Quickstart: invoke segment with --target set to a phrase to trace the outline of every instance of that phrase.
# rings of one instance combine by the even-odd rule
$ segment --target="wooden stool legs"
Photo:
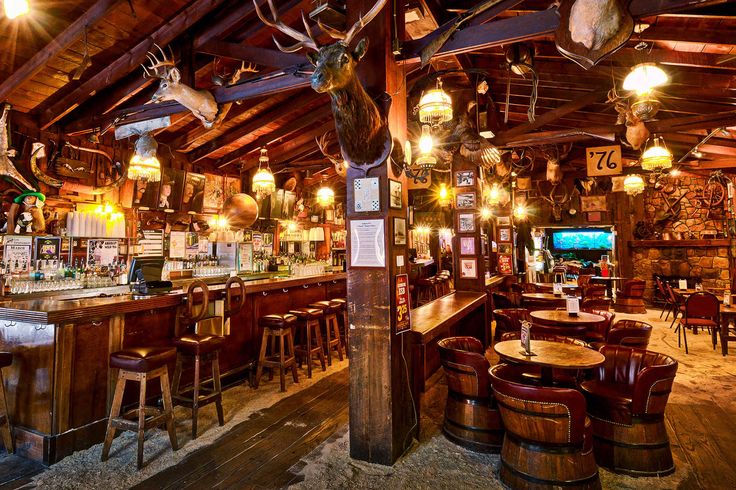
[[[222,404],[222,394],[219,365],[219,356],[217,351],[211,353],[196,355],[190,355],[180,352],[177,353],[177,358],[173,384],[173,398],[177,405],[182,405],[191,408],[192,412],[192,440],[197,439],[198,413],[199,408],[210,403],[215,403],[219,425],[224,426],[224,414]],[[194,360],[194,369],[193,392],[191,397],[183,396],[184,392],[180,392],[180,382],[184,359],[190,358]],[[201,362],[210,360],[211,362],[213,389],[204,388],[208,392],[202,395],[201,370]]]
[[[298,384],[298,377],[292,332],[290,327],[271,329],[273,328],[263,327],[262,339],[258,365],[254,387],[258,388],[264,367],[273,368],[279,368],[281,392],[286,391],[285,371],[291,367],[292,372],[293,381]],[[274,351],[274,343],[278,336],[280,350],[277,355]],[[267,355],[267,350],[269,338],[272,338],[272,344],[271,355]]]
[[[299,367],[301,367],[303,361],[306,359],[307,369],[307,374],[308,378],[312,378],[312,364],[314,361],[314,354],[317,354],[317,358],[321,365],[322,371],[326,371],[326,363],[324,351],[322,345],[322,339],[320,326],[318,320],[307,320],[306,322],[298,324],[298,328],[303,329],[299,332],[305,332],[306,340],[306,345],[300,344],[296,349],[296,353],[299,354]]]
[[[327,361],[329,366],[331,366],[332,352],[332,348],[335,347],[337,351],[339,360],[343,361],[343,348],[336,313],[329,313],[324,316],[325,321],[326,339]]]
[[[3,443],[6,449],[9,454],[14,452],[14,449],[8,409],[4,386],[4,381],[1,369],[0,372],[0,409],[2,410],[0,413],[0,433],[2,436]]]
[[[137,466],[139,470],[143,465],[143,451],[145,430],[162,425],[166,425],[172,449],[177,451],[178,447],[176,437],[173,410],[167,367],[163,367],[151,371],[142,373],[120,370],[113,400],[105,438],[103,446],[101,460],[106,461],[109,455],[109,451],[117,429],[137,432]],[[139,382],[140,386],[139,402],[138,407],[131,410],[122,416],[120,415],[125,385],[128,380]],[[146,406],[146,381],[160,378],[163,403],[163,410],[153,407]],[[130,419],[133,414],[136,419]]]

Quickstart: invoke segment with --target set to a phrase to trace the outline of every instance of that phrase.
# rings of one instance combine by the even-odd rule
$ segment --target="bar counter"
[[[115,386],[115,372],[108,368],[109,353],[129,347],[170,345],[173,338],[180,334],[178,322],[188,280],[175,281],[175,286],[183,288],[166,294],[137,299],[125,291],[127,287],[109,288],[110,297],[79,297],[88,294],[83,290],[33,299],[5,297],[0,304],[0,350],[13,352],[14,363],[5,373],[8,405],[13,422],[17,454],[48,464],[54,463],[76,450],[87,448],[103,440],[106,420]],[[280,313],[318,301],[346,295],[346,273],[335,273],[316,276],[259,279],[246,282],[246,301],[240,312],[231,319],[230,332],[220,354],[220,366],[224,378],[237,379],[255,362],[260,346],[258,318],[269,313]],[[215,302],[221,299],[225,278],[209,278],[210,296]],[[185,371],[181,381],[185,386],[191,382],[192,373]],[[151,398],[159,395],[153,384],[149,388]],[[125,403],[134,401],[132,395]],[[173,373],[173,362],[168,373]]]

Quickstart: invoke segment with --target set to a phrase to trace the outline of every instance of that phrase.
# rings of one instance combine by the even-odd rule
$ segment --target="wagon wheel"
[[[711,210],[720,206],[723,202],[726,194],[726,190],[723,184],[716,180],[710,180],[703,189],[701,201],[702,206]]]

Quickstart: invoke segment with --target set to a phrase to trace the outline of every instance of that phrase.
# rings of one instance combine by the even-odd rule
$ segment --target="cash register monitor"
[[[136,281],[149,283],[155,283],[161,281],[165,258],[161,256],[140,257],[136,256],[132,260],[129,272],[129,284],[133,285]]]

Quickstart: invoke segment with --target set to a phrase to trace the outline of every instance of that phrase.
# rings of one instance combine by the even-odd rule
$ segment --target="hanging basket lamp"
[[[646,148],[641,157],[641,166],[643,170],[652,171],[663,170],[672,167],[673,161],[673,157],[671,153],[667,148],[662,137],[655,136],[652,144]]]
[[[135,152],[130,162],[127,175],[129,180],[146,180],[152,182],[158,182],[161,178],[161,166],[157,156],[158,144],[150,133],[143,133],[138,139],[135,145]]]
[[[641,176],[637,174],[632,174],[627,176],[624,180],[624,190],[627,194],[631,196],[635,196],[643,192],[646,186],[645,182]]]
[[[269,159],[266,148],[260,148],[259,167],[252,180],[252,191],[254,192],[256,199],[261,200],[274,192],[276,188],[274,176],[269,167]]]
[[[426,91],[422,96],[418,105],[419,120],[424,124],[428,124],[435,125],[450,121],[453,117],[452,102],[451,98],[442,88],[442,82],[440,78],[437,78],[436,88]]]

